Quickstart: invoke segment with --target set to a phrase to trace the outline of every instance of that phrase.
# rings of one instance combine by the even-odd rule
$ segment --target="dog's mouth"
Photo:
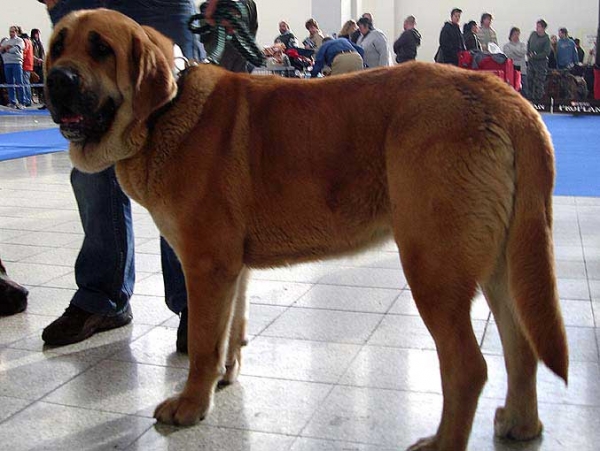
[[[56,67],[49,70],[46,84],[48,107],[55,123],[59,124],[61,132],[66,139],[74,143],[81,143],[99,141],[111,126],[117,111],[117,103],[110,97],[104,100],[93,90],[89,89],[76,69],[69,67]]]
[[[60,130],[63,136],[68,140],[74,143],[95,142],[99,141],[111,126],[115,116],[117,108],[113,99],[110,98],[104,102],[102,106],[96,109],[80,108],[76,106],[70,106],[62,105],[58,108],[52,104],[48,106],[54,121],[54,122],[60,125]]]

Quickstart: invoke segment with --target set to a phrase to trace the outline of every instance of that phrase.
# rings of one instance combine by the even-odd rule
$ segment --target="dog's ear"
[[[143,121],[148,118],[151,113],[167,103],[176,95],[177,87],[172,71],[174,64],[173,44],[170,40],[152,28],[143,26],[143,33],[134,33],[132,40],[132,56],[133,106],[133,113],[136,119]]]

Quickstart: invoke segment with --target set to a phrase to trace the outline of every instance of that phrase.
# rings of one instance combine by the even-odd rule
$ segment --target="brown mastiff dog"
[[[495,415],[496,435],[525,441],[539,435],[542,429],[537,413],[536,372],[538,358],[566,382],[568,370],[568,354],[554,271],[552,234],[553,146],[540,116],[520,95],[494,77],[440,65],[415,63],[312,81],[235,74],[207,64],[191,68],[177,83],[172,74],[171,44],[165,38],[115,12],[100,10],[70,14],[55,27],[47,60],[47,97],[53,117],[70,143],[70,156],[76,168],[93,173],[114,165],[123,188],[135,200],[146,207],[182,262],[189,296],[189,377],[182,393],[159,404],[154,416],[161,422],[191,426],[208,414],[218,381],[234,382],[240,367],[240,350],[245,338],[245,282],[248,268],[264,268],[354,253],[392,237],[398,245],[402,265],[420,313],[437,345],[444,396],[442,419],[436,434],[413,445],[414,450],[465,450],[479,396],[486,379],[486,367],[470,322],[470,305],[478,286],[483,290],[500,329],[508,373],[508,391],[505,404]]]

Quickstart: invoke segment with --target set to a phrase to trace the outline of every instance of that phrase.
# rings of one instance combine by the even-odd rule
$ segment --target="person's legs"
[[[4,67],[6,82],[9,85],[13,85],[17,83],[15,78],[16,74],[16,70],[17,64],[5,64]],[[15,87],[8,87],[7,90],[8,90],[9,104],[12,105],[16,105],[17,101]]]
[[[538,77],[539,97],[541,100],[544,96],[546,91],[546,83],[548,72],[548,65],[544,62],[539,69]]]
[[[187,343],[187,326],[188,322],[187,293],[185,279],[181,265],[174,251],[161,235],[160,241],[161,255],[161,261],[165,293],[165,300],[168,307],[171,311],[180,315],[180,323],[177,330],[176,347],[177,351],[187,353],[188,348]]]
[[[30,72],[28,71],[23,71],[23,102],[24,106],[31,106],[32,100],[31,91],[30,76]]]
[[[48,345],[63,345],[81,341],[97,332],[122,326],[132,321],[131,308],[128,301],[132,293],[135,279],[134,256],[134,244],[130,202],[119,186],[113,167],[96,174],[86,174],[74,169],[71,175],[71,182],[77,202],[85,237],[75,265],[75,276],[78,288],[69,306],[63,315],[43,330],[42,338]],[[53,25],[70,12],[81,9],[93,9],[107,6],[105,0],[62,0],[49,10],[49,15]]]
[[[521,83],[522,87],[521,91],[522,95],[526,98],[529,98],[528,78],[528,75],[526,74],[521,74]]]
[[[134,249],[134,241],[130,200],[120,188],[113,167],[99,173],[89,174],[73,169],[71,176],[71,181],[78,206],[85,237],[75,265],[76,282],[79,288],[73,299],[72,303],[89,312],[104,315],[113,315],[124,310],[132,293],[135,280]]]
[[[537,66],[532,62],[530,62],[528,68],[529,84],[528,89],[529,87],[529,99],[535,102],[539,101],[538,92],[539,92],[538,81]]]
[[[116,10],[130,17],[143,25],[151,26],[170,38],[180,47],[185,57],[198,60],[203,58],[203,49],[197,36],[191,33],[187,26],[187,21],[197,11],[192,0],[176,0],[162,4],[158,3],[151,9],[144,0],[132,0],[125,2],[118,0],[107,0],[106,7]],[[165,290],[166,303],[170,310],[182,316],[178,330],[176,347],[181,352],[187,352],[187,294],[184,275],[178,259],[173,250],[161,236],[161,260]]]
[[[39,87],[35,87],[35,92],[37,93],[38,103],[42,105],[46,104],[45,103],[43,88]],[[38,75],[39,79],[38,85],[39,84],[43,84],[44,82],[43,66],[35,66],[34,68],[34,72]]]
[[[72,343],[85,339],[97,332],[125,325],[131,321],[132,317],[128,301],[132,294],[135,278],[134,255],[134,243],[130,201],[120,188],[113,168],[94,174],[85,174],[73,168],[71,182],[77,202],[85,237],[75,265],[75,276],[78,287],[69,307],[62,316],[45,329],[42,337],[47,344],[60,345]]]
[[[21,105],[25,105],[25,94],[23,74],[23,70],[21,64],[15,64],[14,67],[14,74],[15,84],[19,85],[16,87],[17,96],[18,100]]]
[[[163,237],[160,238],[161,257],[161,261],[163,276],[165,287],[165,298],[168,308],[179,315],[187,306],[187,300],[185,280],[181,265],[174,251]]]
[[[528,69],[529,87],[530,95],[530,99],[535,102],[539,102],[543,98],[545,91],[545,85],[547,73],[547,63],[544,61],[540,62],[536,61],[531,61]]]

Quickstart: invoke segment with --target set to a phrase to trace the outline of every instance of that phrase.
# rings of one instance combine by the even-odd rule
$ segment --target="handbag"
[[[437,63],[443,63],[445,62],[443,52],[440,45],[434,57],[434,61]]]

